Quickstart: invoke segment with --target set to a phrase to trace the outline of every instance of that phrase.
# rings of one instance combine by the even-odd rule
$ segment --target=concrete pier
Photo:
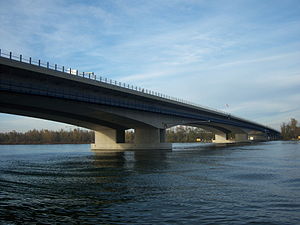
[[[236,133],[235,136],[235,142],[248,142],[249,141],[248,138],[248,134],[246,133]]]
[[[216,143],[234,143],[245,142],[249,142],[248,138],[248,134],[246,133],[235,133],[234,135],[234,139],[228,139],[228,134],[220,132],[215,134],[215,139],[211,142]]]
[[[134,143],[125,143],[125,130],[117,130],[105,127],[100,131],[95,131],[95,143],[91,145],[92,150],[119,150],[142,149],[172,149],[172,143],[165,143],[165,129],[152,128],[146,127],[148,128],[135,128],[135,138]]]
[[[229,140],[228,138],[228,134],[226,133],[221,132],[217,132],[216,134],[215,132],[215,138],[211,141],[214,143],[232,143],[235,141],[233,140]]]

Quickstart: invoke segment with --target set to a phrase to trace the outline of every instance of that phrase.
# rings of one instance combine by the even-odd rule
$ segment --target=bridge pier
[[[254,141],[266,141],[268,140],[268,136],[266,134],[262,133],[258,133],[254,134],[250,134],[249,136],[249,140]]]
[[[228,140],[228,135],[227,133],[219,132],[217,133],[215,133],[215,137],[213,141],[211,142],[216,143],[232,143],[232,140]]]
[[[234,134],[235,138],[234,139],[230,139],[229,141],[228,136],[228,134],[221,132],[215,134],[215,140],[214,138],[213,143],[229,143],[244,142],[248,142],[248,134],[246,133],[236,133]]]
[[[235,142],[248,142],[248,134],[246,133],[236,133],[235,136]]]
[[[135,130],[135,139],[134,143],[125,143],[125,130],[117,130],[109,128],[104,127],[99,131],[95,131],[95,143],[91,145],[92,150],[119,150],[142,149],[172,149],[172,143],[165,143],[165,129],[151,128],[153,127],[137,128]]]

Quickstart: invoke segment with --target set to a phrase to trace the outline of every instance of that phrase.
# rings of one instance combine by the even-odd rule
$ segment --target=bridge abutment
[[[117,130],[109,128],[104,127],[101,131],[95,131],[95,143],[91,145],[92,150],[119,150],[142,149],[172,149],[172,143],[165,143],[165,129],[151,128],[148,127],[144,128],[135,128],[135,139],[134,143],[125,143],[125,130]]]

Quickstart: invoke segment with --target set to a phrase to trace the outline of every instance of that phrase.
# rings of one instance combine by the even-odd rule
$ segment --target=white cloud
[[[221,64],[215,66],[215,68],[222,67],[230,67],[239,65],[248,64],[261,63],[271,61],[277,61],[284,58],[293,57],[298,57],[300,56],[300,52],[294,52],[290,53],[277,55],[274,55],[265,57],[250,59],[241,60],[230,62],[225,63]]]
[[[158,72],[139,74],[132,75],[124,77],[121,78],[120,81],[127,82],[132,82],[141,80],[157,78],[171,75],[171,74],[170,70],[169,72]]]

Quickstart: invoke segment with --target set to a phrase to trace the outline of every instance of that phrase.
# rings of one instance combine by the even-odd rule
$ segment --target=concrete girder
[[[182,124],[193,123],[191,122],[197,121],[194,119],[184,118],[177,116],[173,116],[162,114],[155,113],[153,112],[139,111],[131,109],[122,108],[121,110],[117,108],[107,107],[103,106],[105,107],[101,107],[101,110],[104,112],[116,115],[120,117],[133,120],[138,121],[143,125],[139,127],[144,127],[144,125],[146,125],[161,129],[165,129],[174,126]],[[136,126],[136,125],[131,128],[137,128],[140,126]]]
[[[18,107],[14,105],[6,105],[4,106],[0,104],[0,112],[5,113],[18,115],[31,117],[49,120],[59,122],[70,124],[82,127],[93,130],[101,130],[102,126],[118,130],[119,129],[129,129],[126,127],[124,127],[118,124],[110,123],[109,122],[98,119],[86,117],[81,117],[75,114],[59,112],[52,110],[47,110],[47,111],[30,107]]]
[[[231,125],[218,123],[211,122],[210,125],[213,126],[224,128],[224,129],[232,131],[231,132],[231,133],[238,134],[247,134],[247,132],[244,128],[236,127]]]
[[[1,91],[0,112],[9,113],[27,116],[67,123],[84,127],[89,129],[98,130],[97,126],[105,126],[116,129],[127,129],[137,127],[149,126],[147,124],[128,118],[101,111],[102,107],[97,105],[86,103],[82,103],[78,104],[78,102],[68,100],[37,96],[25,95],[20,96],[20,94],[6,94]]]
[[[45,119],[72,124],[95,130],[96,125],[105,126],[118,129],[142,128],[146,126],[150,126],[161,129],[166,129],[171,124],[180,124],[191,123],[195,120],[166,115],[127,109],[87,103],[83,102],[79,103],[75,101],[25,94],[14,94],[1,92],[1,98],[0,102],[1,106],[0,111],[6,113],[10,113],[40,118]],[[88,119],[93,121],[94,125],[84,122]],[[71,120],[72,115],[76,120]]]

